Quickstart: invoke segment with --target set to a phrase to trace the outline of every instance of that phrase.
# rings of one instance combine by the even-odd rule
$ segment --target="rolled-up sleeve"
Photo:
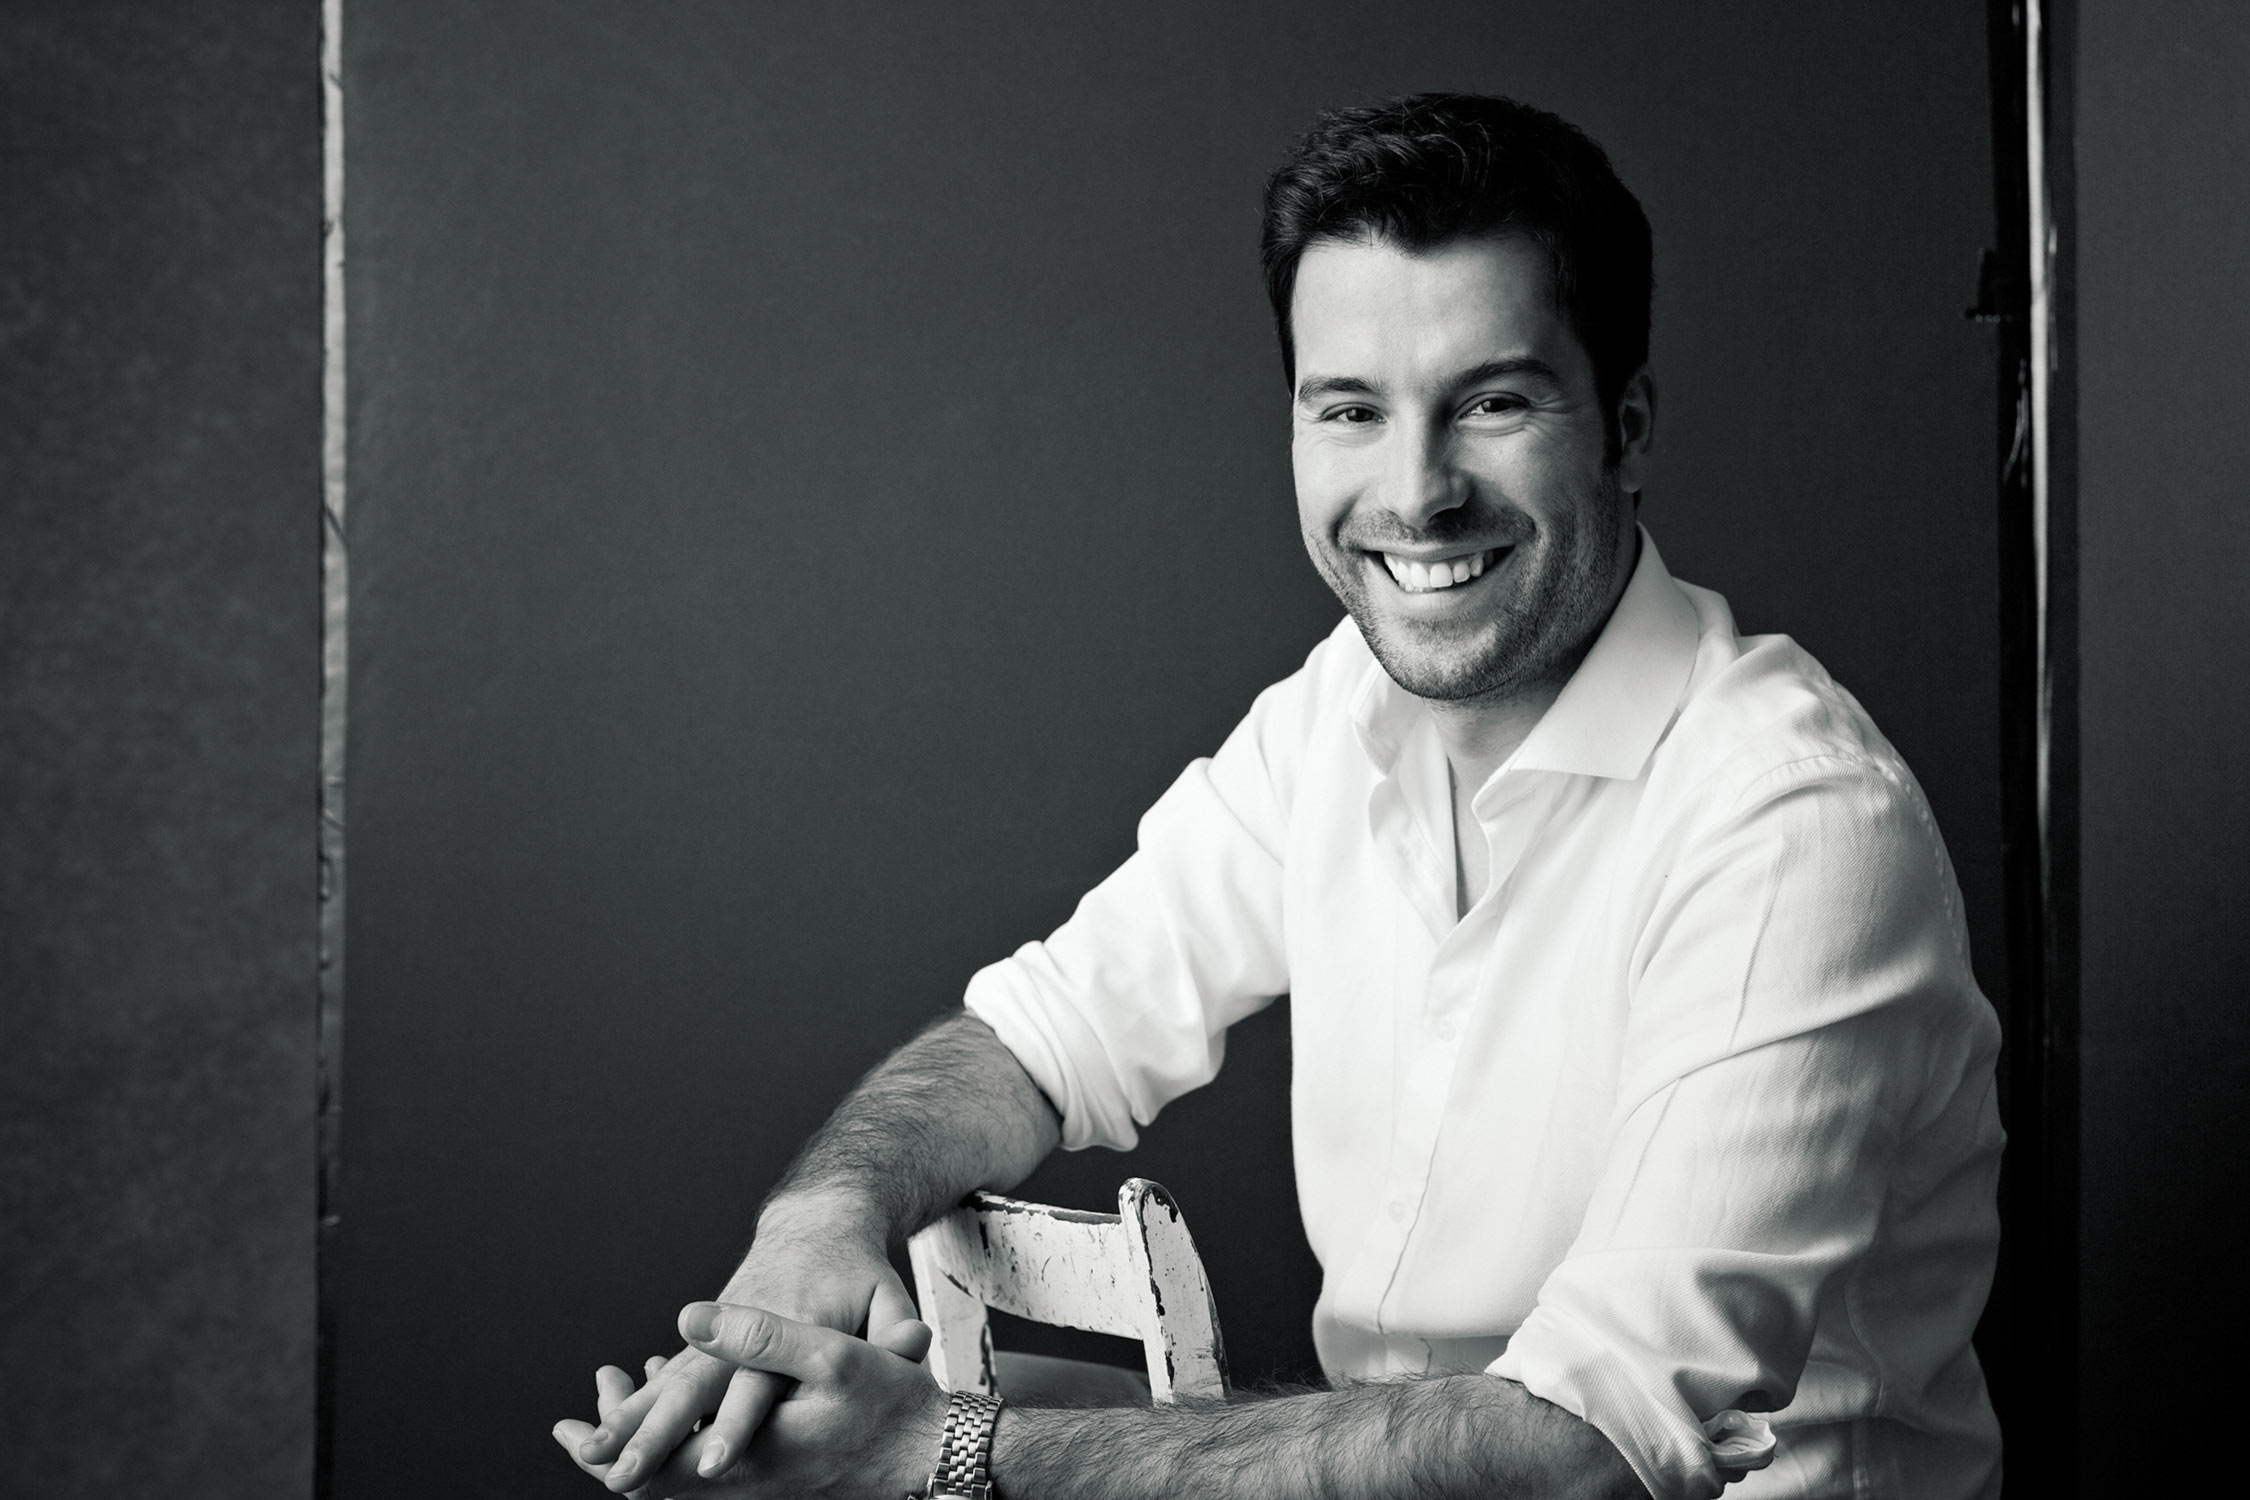
[[[1273,1001],[1289,987],[1282,918],[1282,859],[1291,779],[1308,716],[1307,698],[1321,651],[1301,671],[1266,690],[1215,756],[1193,762],[1139,822],[1136,853],[1082,899],[1071,918],[1043,942],[1032,942],[971,978],[964,1002],[1009,1047],[1062,1116],[1063,1146],[1129,1148],[1165,1103],[1213,1079],[1222,1063],[1225,1029]]]
[[[1730,1478],[1706,1428],[1728,1410],[1778,1411],[1793,1400],[1826,1299],[1846,1296],[1897,1185],[1900,1153],[1936,1121],[1963,1119],[1955,1096],[1988,1087],[1994,1018],[1968,973],[1953,881],[1919,793],[1892,762],[1840,757],[1800,761],[1760,776],[1689,840],[1635,951],[1625,1057],[1609,1149],[1575,1244],[1540,1289],[1537,1305],[1490,1368],[1601,1428],[1658,1500],[1718,1494]]]

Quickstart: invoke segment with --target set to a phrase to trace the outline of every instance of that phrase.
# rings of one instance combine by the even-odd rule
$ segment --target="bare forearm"
[[[1548,1500],[1646,1500],[1646,1494],[1616,1450],[1598,1430],[1499,1377],[1471,1375],[1370,1385],[1225,1406],[1075,1411],[1009,1409],[1003,1414],[991,1463],[997,1487],[1012,1500],[1146,1500],[1188,1493],[1215,1500],[1376,1500],[1517,1497]]]
[[[1060,1141],[1054,1108],[987,1025],[962,1011],[933,1023],[865,1076],[800,1152],[761,1212],[761,1223],[817,1204],[821,1213],[863,1216],[867,1230],[889,1244],[910,1234],[976,1188],[1009,1188],[1029,1174]]]

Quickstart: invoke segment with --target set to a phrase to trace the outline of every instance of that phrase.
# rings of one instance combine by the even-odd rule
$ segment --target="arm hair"
[[[865,1075],[799,1153],[760,1210],[760,1223],[810,1201],[856,1214],[869,1230],[894,1246],[978,1189],[1004,1190],[1022,1181],[1060,1142],[1060,1121],[1054,1107],[988,1025],[963,1010],[934,1021]]]
[[[1539,1500],[1647,1500],[1647,1493],[1613,1445],[1594,1427],[1496,1375],[1465,1375],[1355,1385],[1267,1400],[1075,1411],[1004,1409],[991,1462],[996,1489],[1010,1500],[1150,1500],[1162,1496],[1195,1495],[1201,1500]]]
[[[1083,1410],[1006,1408],[997,1432],[991,1470],[1008,1500],[1141,1500],[1192,1494],[1203,1500],[1533,1500],[1646,1500],[1646,1491],[1600,1431],[1499,1376],[1468,1375],[1364,1384],[1226,1403]],[[761,1227],[806,1205],[824,1213],[845,1212],[893,1246],[979,1188],[1006,1190],[1027,1176],[1060,1142],[1060,1121],[1052,1104],[986,1024],[965,1012],[953,1012],[929,1025],[867,1074],[799,1153],[761,1211]]]

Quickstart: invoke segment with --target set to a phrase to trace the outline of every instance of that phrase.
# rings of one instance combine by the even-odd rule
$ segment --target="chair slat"
[[[1150,1291],[1151,1315],[1146,1349],[1152,1389],[1161,1401],[1183,1397],[1223,1399],[1228,1389],[1223,1344],[1209,1284],[1178,1207],[1163,1187],[1145,1179],[1130,1179],[1120,1191],[1121,1216],[1136,1269],[1146,1278]],[[1164,1367],[1161,1379],[1157,1370],[1160,1356]]]
[[[1063,1219],[1032,1205],[987,1197],[971,1212],[951,1214],[934,1227],[946,1271],[958,1286],[991,1307],[1038,1322],[1139,1339],[1145,1338],[1155,1311],[1145,1287],[1139,1286],[1116,1215]]]
[[[1135,1177],[1120,1187],[1118,1215],[1097,1214],[1033,1204],[981,1193],[913,1237],[909,1246],[923,1318],[933,1327],[932,1374],[949,1389],[992,1392],[995,1383],[987,1306],[1036,1321],[1136,1339],[1143,1345],[1152,1398],[1167,1403],[1184,1396],[1224,1399],[1227,1388],[1224,1355],[1209,1285],[1176,1204],[1160,1185]]]

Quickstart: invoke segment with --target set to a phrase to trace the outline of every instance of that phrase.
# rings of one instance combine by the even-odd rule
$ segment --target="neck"
[[[1469,796],[1520,746],[1559,695],[1568,673],[1560,678],[1480,698],[1446,701],[1426,700],[1457,785]]]
[[[1625,552],[1599,617],[1572,650],[1533,680],[1511,684],[1474,697],[1452,700],[1424,699],[1433,717],[1452,772],[1458,799],[1465,805],[1491,774],[1519,747],[1550,708],[1591,649],[1626,591],[1639,560],[1638,527],[1626,532]]]

